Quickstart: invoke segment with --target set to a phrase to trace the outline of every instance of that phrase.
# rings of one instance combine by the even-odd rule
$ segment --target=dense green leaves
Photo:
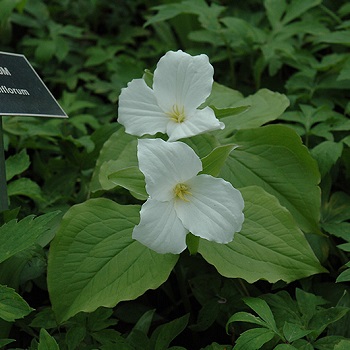
[[[48,282],[51,299],[57,319],[61,322],[73,316],[81,311],[91,312],[101,306],[112,307],[121,301],[133,299],[142,294],[147,290],[156,288],[167,279],[178,257],[174,255],[160,255],[150,250],[131,238],[132,229],[139,221],[139,206],[122,206],[106,199],[95,199],[73,207],[69,210],[63,219],[62,224],[51,246],[49,258]]]

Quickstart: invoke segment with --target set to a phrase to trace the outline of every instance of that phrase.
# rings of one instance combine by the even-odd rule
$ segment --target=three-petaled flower
[[[169,51],[160,59],[154,73],[152,89],[148,87],[143,79],[134,79],[128,84],[127,88],[123,88],[119,99],[118,122],[124,125],[126,132],[133,135],[140,136],[147,134],[153,135],[159,132],[168,134],[170,142],[210,131],[224,128],[224,124],[218,120],[210,107],[197,109],[207,98],[211,92],[213,81],[213,68],[207,56],[203,54],[196,56],[192,56],[180,50],[176,52]]]
[[[235,232],[240,231],[244,220],[243,208],[244,202],[241,193],[227,181],[204,174],[197,175],[202,169],[201,160],[189,146],[182,142],[167,142],[160,139],[139,139],[138,144],[138,149],[137,153],[140,171],[145,175],[146,189],[149,197],[142,207],[140,213],[141,217],[140,222],[133,230],[133,238],[155,251],[161,253],[169,253],[178,254],[186,248],[186,236],[189,231],[194,235],[212,241],[220,243],[227,243],[232,241]]]

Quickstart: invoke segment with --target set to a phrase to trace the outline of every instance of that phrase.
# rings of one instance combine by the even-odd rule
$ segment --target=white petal
[[[154,75],[153,89],[159,105],[165,112],[170,112],[175,104],[180,108],[184,107],[185,114],[190,113],[204,102],[211,92],[213,81],[213,76],[214,70],[207,56],[203,54],[196,56],[192,56],[180,50],[176,52],[169,51],[159,60]]]
[[[146,188],[147,193],[153,198],[161,201],[173,199],[174,195],[173,190],[176,184],[184,182],[190,179],[202,170],[202,164],[199,158],[191,147],[181,142],[168,142],[158,139],[144,139],[138,140],[138,150],[137,154],[139,163],[139,167],[141,171],[145,176]]]
[[[211,241],[222,243],[227,243],[233,240],[234,232],[240,232],[244,219],[243,211],[244,203],[241,193],[228,182],[222,179],[203,174],[196,177],[186,182],[192,195],[187,197],[189,201],[188,202],[177,199],[175,203],[175,209],[184,226],[195,235]]]
[[[158,132],[166,133],[166,126],[169,121],[169,117],[162,111],[158,105],[154,95],[153,90],[148,87],[143,79],[134,79],[129,83],[127,88],[123,88],[119,97],[118,122],[124,125],[126,132],[133,135],[141,136],[145,134],[153,135]]]
[[[169,141],[174,141],[183,138],[189,137],[211,131],[220,129],[224,129],[225,125],[216,118],[213,110],[209,107],[205,107],[205,108],[201,110],[197,110],[190,116],[186,118],[184,122],[180,123],[170,121],[167,126],[167,133],[169,136]]]
[[[186,234],[189,232],[184,227],[182,223],[178,218],[174,209],[174,205],[173,201],[165,202],[160,202],[149,198],[143,205],[140,212],[141,218],[139,225],[134,228],[132,237],[151,249],[159,253],[167,253],[180,254],[186,247]]]

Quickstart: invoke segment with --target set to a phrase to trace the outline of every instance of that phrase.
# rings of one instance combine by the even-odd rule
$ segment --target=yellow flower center
[[[175,186],[174,191],[175,197],[187,202],[189,202],[189,201],[186,197],[186,195],[192,195],[192,194],[189,190],[189,186],[185,184],[181,183],[180,183]]]
[[[175,121],[176,123],[180,123],[184,122],[185,118],[184,108],[182,105],[181,109],[177,104],[174,104],[171,111],[172,112],[166,113],[170,116],[171,120]]]

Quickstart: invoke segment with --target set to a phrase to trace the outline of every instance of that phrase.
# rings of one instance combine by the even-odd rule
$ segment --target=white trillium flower
[[[182,142],[167,142],[160,139],[140,139],[138,143],[138,149],[137,153],[140,171],[144,174],[146,183],[146,190],[150,197],[142,206],[140,213],[140,223],[134,228],[132,237],[151,249],[159,253],[167,253],[180,254],[186,247],[186,236],[189,231],[194,235],[210,241],[226,244],[233,240],[234,233],[240,231],[244,220],[243,210],[244,202],[241,193],[225,180],[204,174],[197,175],[202,169],[201,161],[192,148]]]
[[[147,86],[143,79],[134,79],[128,84],[127,88],[123,88],[119,98],[118,122],[124,125],[126,132],[133,135],[140,136],[147,134],[153,135],[158,132],[167,133],[170,141],[174,141],[206,132],[224,128],[224,124],[216,118],[213,110],[209,107],[198,109],[211,93],[214,71],[207,56],[203,54],[196,56],[192,56],[180,50],[176,52],[169,51],[160,59],[155,70],[153,80],[153,89]]]

